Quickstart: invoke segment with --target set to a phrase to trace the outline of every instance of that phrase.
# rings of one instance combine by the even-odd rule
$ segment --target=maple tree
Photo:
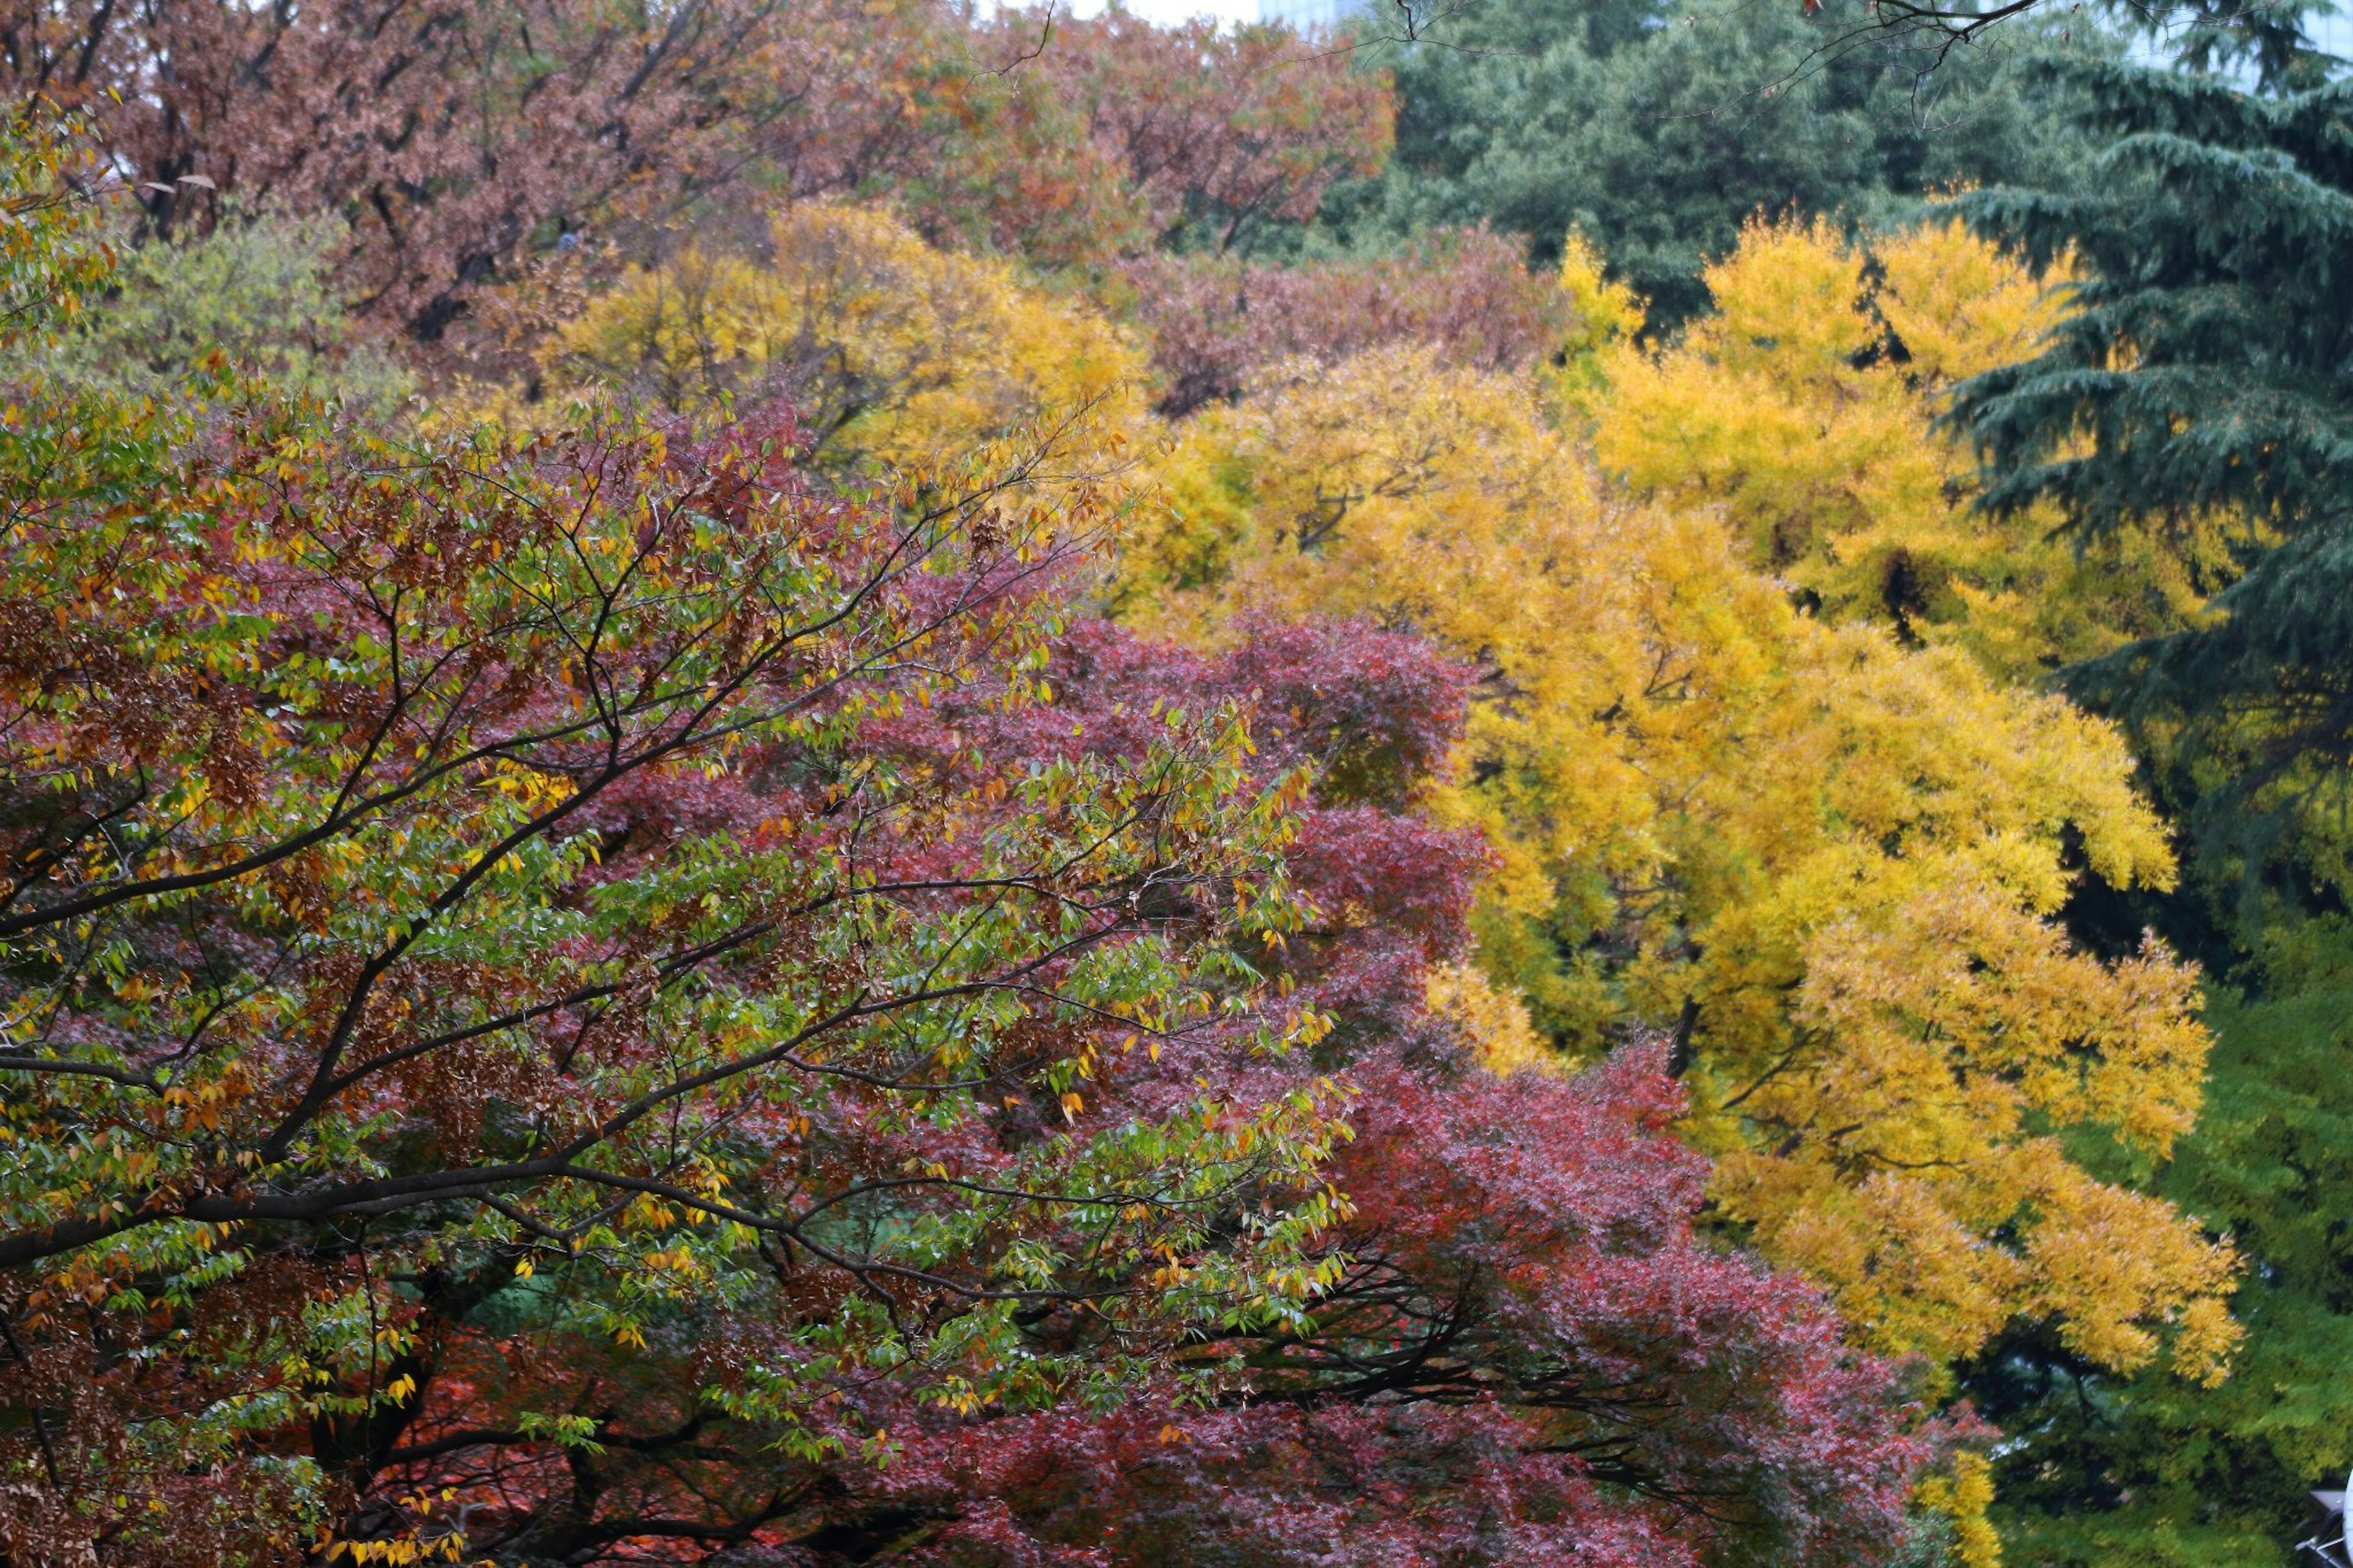
[[[143,1561],[259,1550],[344,1518],[335,1489],[384,1467],[410,1422],[423,1369],[406,1360],[459,1300],[560,1282],[541,1331],[638,1346],[673,1312],[773,1289],[797,1321],[734,1368],[739,1414],[794,1443],[811,1375],[906,1363],[938,1398],[1025,1400],[1122,1363],[1026,1341],[1049,1315],[1076,1311],[1117,1343],[1123,1319],[1240,1322],[1293,1310],[1314,1271],[1290,1259],[1331,1198],[1310,1174],[1330,1133],[1312,1083],[1256,1105],[1200,1094],[1109,1123],[1082,1122],[1083,1076],[1117,1030],[1182,1037],[1249,981],[1233,940],[1289,920],[1279,860],[1287,795],[1236,772],[1243,731],[1230,707],[1164,721],[1152,748],[940,787],[859,747],[862,727],[978,668],[1004,667],[1008,702],[1050,619],[1037,595],[1092,526],[1086,496],[1018,507],[1035,454],[1008,449],[872,496],[820,493],[796,478],[790,418],[755,413],[702,439],[607,424],[513,447],[492,437],[408,452],[356,440],[255,389],[227,387],[182,416],[35,379],[12,388],[7,442],[10,761],[5,1184],[0,1245],[19,1376],[35,1390],[26,1451],[47,1482],[11,1520],[18,1551],[46,1558],[90,1535]],[[519,1418],[537,1440],[601,1442],[560,1408]],[[1207,1211],[1242,1186],[1262,1198],[1207,1248]],[[543,1523],[592,1540],[666,1531],[589,1520]],[[1055,1129],[999,1137],[1007,1114],[1035,1099]],[[248,1438],[308,1426],[308,1466]],[[1279,1018],[1228,1037],[1240,1056],[1278,1043]]]

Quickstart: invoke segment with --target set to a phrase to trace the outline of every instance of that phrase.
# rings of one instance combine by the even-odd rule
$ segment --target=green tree
[[[2027,1561],[2073,1565],[2285,1563],[2308,1489],[2342,1475],[2353,1454],[2353,1405],[2341,1377],[2353,1346],[2352,1164],[2353,932],[2341,915],[2348,878],[2342,803],[2353,747],[2353,401],[2345,374],[2353,308],[2341,274],[2353,245],[2353,162],[2341,137],[2346,86],[2259,97],[2207,79],[2124,67],[2075,65],[2066,75],[2104,151],[2075,191],[1990,191],[1968,198],[1973,218],[2040,260],[2073,254],[2072,308],[2038,356],[1961,384],[1955,412],[1987,459],[1986,504],[2006,511],[2054,505],[2085,545],[2138,528],[2182,535],[2222,522],[2231,554],[2207,563],[2211,609],[2066,674],[2076,692],[2127,721],[2160,799],[2196,830],[2184,893],[2144,913],[2205,927],[2244,989],[2214,994],[2207,1013],[2217,1036],[2204,1119],[2158,1176],[2158,1189],[2232,1236],[2252,1262],[2236,1307],[2250,1334],[2232,1381],[2210,1391],[2160,1377],[2104,1378],[2029,1330],[1984,1356],[1967,1382],[2014,1440],[2001,1464],[2006,1536]]]
[[[1749,216],[1841,213],[1866,222],[1905,216],[1926,191],[1956,184],[2062,180],[2082,159],[2076,137],[2034,95],[2020,65],[2048,35],[2024,30],[1938,60],[1928,39],[1852,37],[1853,19],[1808,18],[1798,6],[1621,0],[1599,7],[1542,0],[1526,5],[1469,5],[1432,22],[1426,41],[1372,52],[1393,70],[1398,102],[1396,153],[1382,176],[1337,191],[1328,205],[1335,225],[1358,244],[1436,225],[1486,221],[1530,237],[1540,260],[1556,259],[1565,233],[1582,232],[1651,303],[1653,329],[1671,329],[1707,305],[1703,265],[1730,253]]]
[[[2105,65],[2069,71],[2110,143],[2079,191],[1987,191],[1968,200],[1973,218],[2042,259],[2072,247],[2084,263],[2069,317],[2040,355],[1957,388],[1955,416],[1974,435],[1991,471],[1985,504],[2005,512],[2049,500],[2088,539],[2154,518],[2184,529],[2215,513],[2239,520],[2237,554],[2211,620],[2138,642],[2077,673],[2077,691],[2134,721],[2169,803],[2204,831],[2211,871],[2235,868],[2249,885],[2283,855],[2342,885],[2348,866],[2335,813],[2353,754],[2353,384],[2344,374],[2353,322],[2344,258],[2353,251],[2353,161],[2340,131],[2353,83],[2265,100],[2211,80]]]
[[[416,376],[389,348],[364,331],[331,284],[330,274],[339,223],[272,215],[223,223],[209,233],[122,245],[107,289],[51,347],[53,371],[68,381],[108,387],[131,395],[167,395],[183,385],[192,367],[216,353],[267,374],[273,384],[298,395],[335,398],[356,411],[388,416],[416,389]]]

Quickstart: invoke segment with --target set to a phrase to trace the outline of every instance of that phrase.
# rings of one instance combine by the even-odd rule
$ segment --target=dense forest
[[[1312,31],[905,0],[37,0],[0,24],[0,1568],[709,1564],[718,1568],[2287,1567],[2353,1436],[2353,87],[2295,6],[2152,12],[1673,0],[1471,0]]]

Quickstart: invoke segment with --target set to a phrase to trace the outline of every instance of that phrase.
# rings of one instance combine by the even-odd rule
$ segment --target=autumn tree
[[[1056,21],[1049,30],[1036,13],[1011,13],[997,25],[1003,31],[1040,30],[1035,68],[1083,120],[1087,139],[1108,153],[1139,194],[1154,243],[1243,254],[1264,246],[1273,235],[1314,219],[1335,181],[1377,172],[1389,151],[1392,106],[1386,74],[1363,68],[1342,54],[1309,47],[1288,27],[1261,24],[1221,29],[1202,19],[1165,29],[1115,6],[1092,21]]]
[[[815,203],[780,210],[760,251],[740,256],[690,247],[660,266],[632,269],[544,345],[544,389],[552,397],[538,417],[557,417],[565,394],[602,386],[681,411],[711,408],[728,394],[780,391],[791,395],[820,455],[917,460],[955,454],[1034,420],[1077,418],[1107,433],[1125,428],[1140,411],[1145,366],[1133,339],[1081,301],[1053,296],[1009,262],[937,250],[901,221],[873,210]]]
[[[1151,339],[1159,412],[1172,417],[1241,395],[1253,378],[1295,358],[1338,361],[1382,342],[1418,342],[1437,344],[1447,361],[1493,370],[1516,369],[1548,353],[1559,332],[1562,299],[1546,279],[1530,272],[1519,244],[1482,228],[1421,236],[1393,255],[1275,265],[1222,257],[1155,255],[1134,258],[1119,274]]]
[[[586,416],[562,436],[397,447],[369,441],[216,358],[169,405],[53,376],[30,355],[7,392],[9,824],[0,1241],[0,1542],[23,1563],[430,1559],[584,1563],[791,1550],[820,1561],[1081,1562],[1187,1550],[1295,1563],[1342,1531],[1493,1563],[1558,1549],[1609,1562],[1867,1562],[1892,1545],[1924,1443],[1883,1364],[1853,1353],[1815,1293],[1692,1236],[1704,1165],[1666,1134],[1679,1094],[1639,1052],[1581,1081],[1486,1072],[1512,1009],[1460,966],[1483,845],[1423,812],[1463,710],[1467,670],[1413,639],[1359,626],[1276,627],[1217,664],[1061,616],[1056,587],[1103,503],[1019,442],[860,491],[816,484],[787,413],[758,407],[702,431]],[[55,180],[70,142],[11,141],[8,320],[36,336],[108,263]]]
[[[1735,252],[1703,275],[1715,307],[1657,355],[1621,343],[1602,369],[1607,389],[1593,400],[1595,453],[1604,467],[1644,494],[1682,505],[1721,505],[1757,569],[1786,579],[1823,619],[1873,621],[1909,645],[1953,645],[2005,679],[2028,681],[2187,623],[2232,572],[2230,520],[2211,510],[2137,521],[2077,548],[2047,505],[1992,517],[1978,508],[1975,454],[1939,421],[1955,383],[2036,353],[2064,317],[2064,277],[2042,278],[1948,218],[1853,245],[1823,223],[1750,226]]]
[[[1209,1022],[1241,1059],[1313,1018],[1221,1026],[1251,979],[1236,942],[1293,920],[1279,862],[1289,795],[1238,772],[1243,733],[1230,706],[1161,721],[1148,748],[943,784],[860,744],[870,725],[990,668],[1013,703],[1051,616],[1038,596],[1094,521],[1085,495],[1025,503],[1034,454],[1009,447],[871,495],[819,492],[796,475],[790,418],[755,414],[707,438],[606,423],[514,447],[493,437],[414,451],[368,445],[252,386],[174,416],[35,377],[12,387],[6,450],[10,873],[5,910],[9,1167],[0,1241],[15,1373],[11,1552],[37,1562],[103,1547],[142,1563],[290,1552],[321,1530],[364,1541],[438,1530],[414,1510],[352,1509],[406,1442],[446,1326],[493,1298],[526,1337],[638,1346],[732,1300],[769,1303],[694,1393],[788,1451],[823,1442],[809,1410],[828,1380],[907,1370],[911,1392],[1023,1404],[1128,1375],[1165,1321],[1241,1326],[1294,1310],[1317,1277],[1299,1251],[1335,1200],[1312,1174],[1331,1131],[1312,1082],[1260,1103],[1192,1093],[1106,1121],[1087,1118],[1086,1073],[1122,1037],[1178,1038]],[[729,1539],[793,1503],[743,1471],[704,1500],[649,1485],[523,1527],[556,1554],[639,1536]],[[616,1436],[596,1415],[561,1406],[516,1413],[517,1430],[559,1454]]]
[[[1234,605],[1338,608],[1421,631],[1482,665],[1486,684],[1465,738],[1472,775],[1458,809],[1488,826],[1503,857],[1481,919],[1481,960],[1573,1054],[1595,1053],[1631,1027],[1667,1028],[1694,1099],[1688,1134],[1718,1156],[1715,1201],[1773,1257],[1824,1279],[1867,1343],[1947,1363],[1971,1353],[2012,1316],[2052,1319],[2079,1354],[2114,1365],[2143,1365],[2169,1342],[2183,1370],[2211,1378],[2237,1334],[2222,1309],[2232,1257],[2168,1205],[2093,1175],[2054,1133],[2082,1126],[2160,1154],[2192,1123],[2205,1051],[2190,972],[2155,944],[2112,963],[2075,949],[2057,921],[2078,853],[2115,886],[2170,881],[2163,829],[2130,787],[2131,760],[2114,732],[2053,699],[2003,689],[1957,650],[1906,651],[1881,631],[1814,620],[1746,563],[1736,535],[1709,513],[1630,506],[1608,497],[1568,437],[1546,420],[1535,381],[1442,367],[1427,351],[1397,349],[1298,374],[1187,426],[1166,469],[1182,529],[1131,541],[1139,602],[1165,622],[1217,640]]]
[[[712,0],[660,16],[593,13],[565,0],[531,0],[433,11],[339,6],[264,9],[211,4],[137,11],[100,3],[16,13],[4,56],[16,89],[101,106],[111,150],[155,189],[141,197],[159,230],[211,222],[218,195],[303,215],[332,212],[350,224],[342,283],[357,307],[430,340],[458,318],[477,286],[512,273],[521,254],[565,232],[659,218],[756,167],[767,180],[805,194],[851,186],[924,146],[928,122],[902,113],[902,89],[964,67],[937,35],[950,21],[917,0],[883,8],[778,6],[765,0]]]

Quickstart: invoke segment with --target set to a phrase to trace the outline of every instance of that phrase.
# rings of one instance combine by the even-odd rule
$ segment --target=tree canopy
[[[2339,539],[2338,90],[2290,15],[2130,68],[2110,18],[1802,5],[1418,7],[1334,34],[906,4],[126,9],[92,0],[0,25],[0,1568],[460,1563],[503,1568],[1320,1568],[2285,1565],[2309,1488],[2345,1466],[2340,1019],[2348,988]]]

